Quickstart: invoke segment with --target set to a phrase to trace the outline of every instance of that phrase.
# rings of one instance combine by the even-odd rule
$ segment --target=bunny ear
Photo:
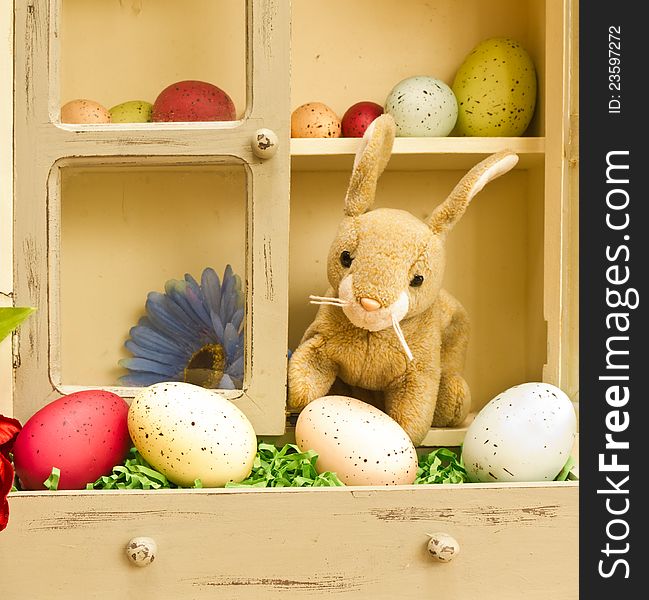
[[[455,187],[446,200],[434,210],[428,222],[429,226],[435,234],[445,233],[451,229],[463,215],[473,197],[481,191],[487,183],[511,170],[518,163],[518,156],[510,151],[503,151],[492,155],[472,168]]]
[[[373,121],[366,131],[356,155],[352,174],[345,200],[345,216],[359,216],[368,210],[373,203],[378,179],[387,164],[391,154],[396,128],[392,115],[384,114]]]

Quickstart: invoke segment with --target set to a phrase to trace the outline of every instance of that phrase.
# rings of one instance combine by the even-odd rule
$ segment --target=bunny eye
[[[423,276],[419,275],[415,275],[410,282],[410,286],[413,287],[419,287],[423,284],[424,278]]]
[[[343,267],[348,268],[351,266],[353,259],[349,251],[343,251],[340,256],[340,261]]]

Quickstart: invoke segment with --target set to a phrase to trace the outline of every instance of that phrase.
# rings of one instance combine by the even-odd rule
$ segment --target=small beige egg
[[[416,476],[418,462],[416,450],[406,432],[392,419],[382,411],[357,399],[341,396],[325,396],[310,403],[301,413],[296,424],[295,434],[297,446],[303,451],[313,450],[319,455],[316,464],[316,469],[321,473],[327,471],[335,472],[345,485],[366,485],[383,486],[413,483]]]
[[[61,114],[60,118],[62,123],[79,124],[97,124],[110,123],[111,119],[110,112],[104,107],[95,101],[84,99],[77,99],[64,104],[61,108]]]
[[[298,138],[336,138],[341,136],[341,121],[332,109],[322,103],[316,102],[310,102],[300,106],[293,111],[291,118],[291,137]]]

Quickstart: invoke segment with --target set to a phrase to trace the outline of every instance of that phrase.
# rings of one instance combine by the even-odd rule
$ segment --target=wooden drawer
[[[391,599],[429,598],[498,600],[517,599],[572,600],[577,597],[578,536],[578,487],[574,482],[543,484],[478,485],[372,488],[159,491],[155,492],[22,493],[11,497],[11,524],[0,538],[0,565],[16,584],[2,590],[4,599],[136,598],[208,598],[267,599],[284,597],[319,598],[330,595],[354,598]],[[458,541],[462,550],[451,563],[437,563],[427,554],[428,533],[447,532]],[[143,569],[129,563],[124,546],[135,536],[151,536],[159,545],[155,561]]]

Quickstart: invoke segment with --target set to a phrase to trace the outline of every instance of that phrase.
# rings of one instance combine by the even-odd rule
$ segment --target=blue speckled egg
[[[406,137],[443,137],[448,135],[456,123],[458,112],[458,105],[454,94],[450,87],[440,80],[432,77],[424,76],[415,76],[403,80],[394,87],[386,99],[385,112],[390,114],[394,117],[397,128],[397,136]]]

